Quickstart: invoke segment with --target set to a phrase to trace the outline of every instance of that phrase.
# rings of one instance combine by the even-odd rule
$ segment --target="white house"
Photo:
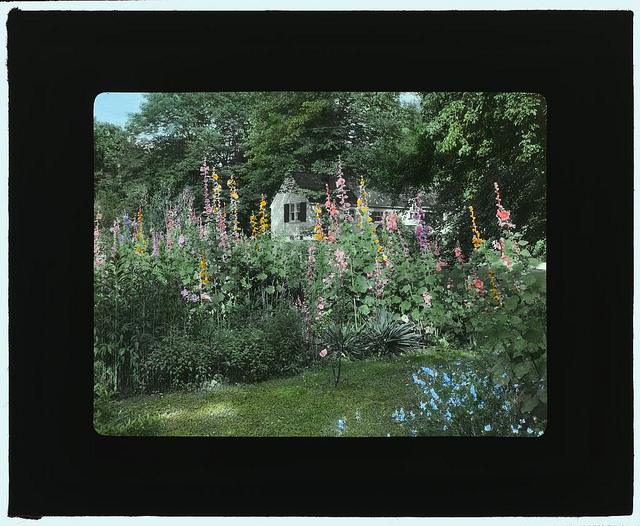
[[[292,240],[310,239],[315,223],[315,204],[324,205],[326,193],[326,184],[333,193],[335,189],[335,178],[322,174],[296,172],[286,175],[283,182],[270,205],[272,234],[277,236],[283,233]],[[394,199],[383,193],[367,189],[367,199],[371,216],[375,225],[381,221],[384,212],[394,211],[403,223],[409,225],[415,225],[417,221],[413,217],[416,211],[415,200],[399,197]],[[349,184],[348,177],[345,185],[347,192],[347,200],[355,210],[359,185],[355,183]]]

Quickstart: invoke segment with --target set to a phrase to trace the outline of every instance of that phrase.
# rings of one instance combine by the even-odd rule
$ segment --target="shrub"
[[[211,344],[215,349],[216,363],[218,363],[222,374],[231,381],[240,382],[255,382],[278,376],[298,373],[307,362],[302,320],[295,309],[282,308],[270,313],[265,313],[251,324],[242,327],[221,329],[214,334]]]
[[[143,386],[146,390],[181,389],[199,387],[204,383],[213,379],[220,365],[216,361],[214,350],[206,344],[200,341],[194,341],[185,335],[171,334],[155,343],[150,354],[146,357],[143,363],[143,369],[144,373]]]

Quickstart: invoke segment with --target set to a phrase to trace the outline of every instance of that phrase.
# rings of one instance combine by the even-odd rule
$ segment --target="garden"
[[[527,241],[514,223],[498,181],[493,181],[494,236],[488,237],[472,206],[460,202],[471,244],[456,241],[451,252],[443,247],[444,234],[431,221],[418,191],[412,227],[405,225],[394,212],[387,212],[375,223],[370,212],[367,180],[361,175],[350,204],[340,161],[335,161],[332,185],[312,209],[316,225],[307,240],[295,241],[271,233],[266,195],[243,203],[243,188],[233,176],[224,177],[204,158],[199,169],[202,193],[198,198],[186,187],[174,201],[159,196],[116,217],[104,217],[97,203],[94,228],[94,428],[104,435],[253,436],[489,436],[536,437],[543,434],[547,419],[546,334],[546,275],[537,256],[540,247]],[[248,228],[242,228],[239,209],[251,209]]]

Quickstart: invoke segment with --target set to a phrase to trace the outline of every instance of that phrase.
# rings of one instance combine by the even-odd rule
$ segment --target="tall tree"
[[[531,241],[546,237],[546,101],[541,95],[530,93],[467,93],[421,93],[422,122],[419,131],[419,149],[423,150],[424,169],[428,172],[444,209],[448,213],[453,235],[469,246],[467,205],[473,205],[480,224],[488,235],[499,235],[495,215],[494,180],[499,183],[505,206],[511,209],[514,221]]]

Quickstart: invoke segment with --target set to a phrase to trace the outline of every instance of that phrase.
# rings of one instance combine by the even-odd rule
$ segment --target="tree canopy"
[[[187,187],[195,197],[200,195],[201,178],[199,168],[205,156],[224,178],[233,174],[243,192],[239,212],[244,225],[261,194],[272,198],[287,172],[300,171],[333,174],[339,157],[346,174],[364,175],[371,186],[394,192],[416,187],[437,192],[439,211],[447,214],[449,233],[444,242],[470,244],[468,206],[473,205],[479,224],[489,236],[497,232],[494,181],[499,183],[505,207],[512,211],[512,218],[531,242],[546,237],[546,105],[543,96],[530,93],[415,93],[411,100],[397,92],[218,92],[210,93],[147,93],[139,112],[131,115],[124,129],[110,124],[95,122],[95,196],[107,218],[159,195],[174,199]]]

